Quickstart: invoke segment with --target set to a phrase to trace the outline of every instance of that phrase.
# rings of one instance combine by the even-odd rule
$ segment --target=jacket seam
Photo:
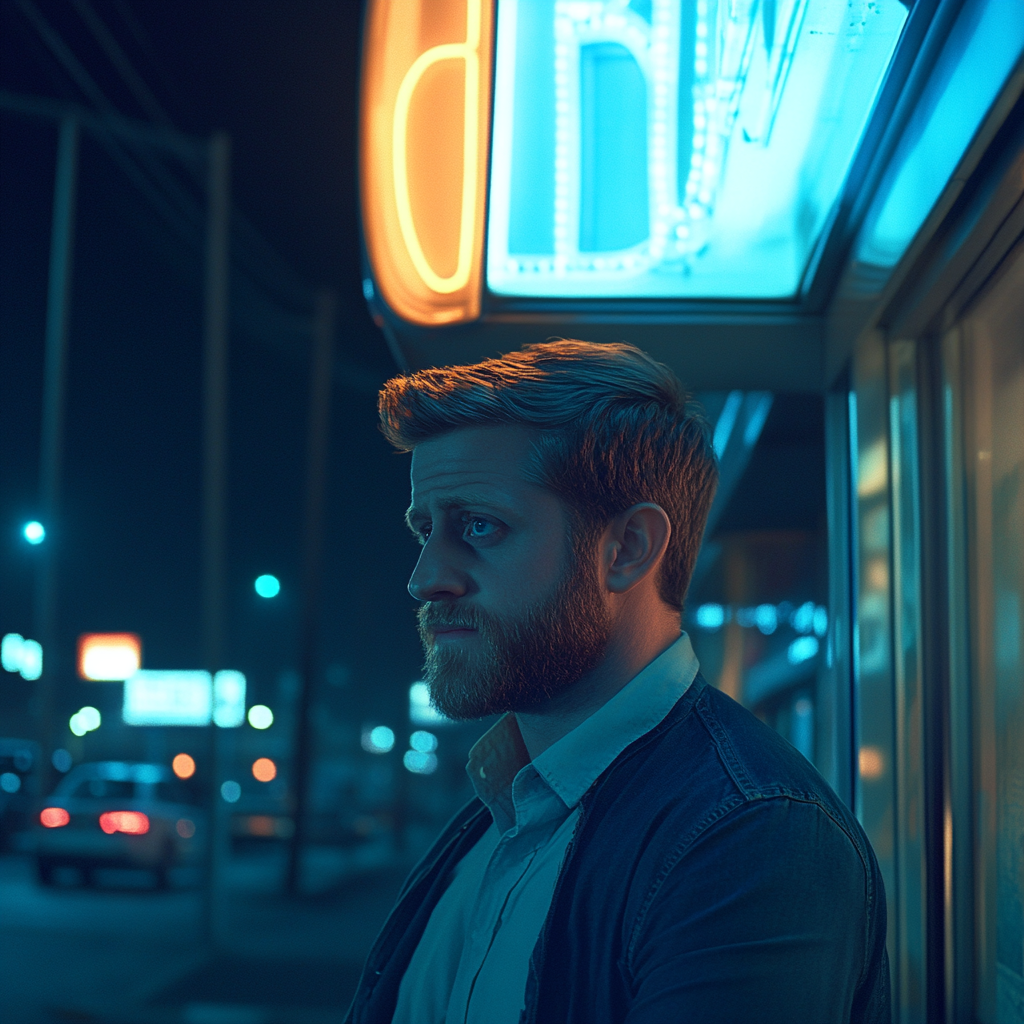
[[[711,709],[708,694],[704,692],[695,704],[694,708],[705,727],[711,735],[718,749],[725,768],[737,786],[746,797],[751,798],[759,794],[736,751],[728,734]]]

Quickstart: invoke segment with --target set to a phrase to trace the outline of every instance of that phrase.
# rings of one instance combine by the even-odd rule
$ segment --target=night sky
[[[407,457],[394,455],[376,430],[375,389],[396,370],[380,333],[369,320],[361,291],[355,145],[361,4],[318,0],[206,2],[1,0],[0,5],[0,88],[96,108],[96,90],[120,114],[173,126],[200,139],[223,129],[232,139],[235,230],[231,295],[228,551],[229,661],[249,676],[252,698],[273,701],[281,672],[297,664],[309,350],[307,324],[316,288],[334,289],[339,305],[332,419],[320,676],[344,683],[329,689],[339,715],[397,717],[421,658],[405,584],[417,551],[401,520],[407,500]],[[66,712],[95,697],[97,687],[73,681],[74,637],[86,630],[132,630],[143,635],[146,668],[189,668],[201,665],[200,592],[202,273],[201,193],[176,161],[133,149],[130,166],[147,182],[141,190],[101,140],[83,136],[70,331],[62,516],[48,527],[59,552],[60,709]],[[0,124],[0,629],[33,635],[32,594],[35,554],[19,535],[22,523],[38,514],[38,473],[46,288],[56,135],[54,124],[3,111]],[[11,728],[30,729],[26,703],[31,685],[5,673],[1,706]],[[170,217],[159,210],[165,176],[194,198],[194,211]],[[255,596],[252,580],[265,571],[281,577],[283,593],[271,602]],[[104,26],[130,63],[127,84],[101,43]],[[63,67],[36,27],[41,18],[72,55]],[[90,30],[91,12],[102,22],[98,36]]]

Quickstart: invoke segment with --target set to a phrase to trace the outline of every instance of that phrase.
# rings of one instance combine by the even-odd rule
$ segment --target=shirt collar
[[[672,645],[651,662],[617,693],[578,726],[534,759],[534,767],[569,808],[573,808],[596,780],[624,749],[659,724],[688,689],[700,668],[685,631]]]
[[[533,760],[533,767],[569,809],[573,809],[593,783],[625,748],[659,724],[691,685],[699,666],[686,632],[676,641],[643,669],[616,694],[589,717]],[[531,762],[514,714],[505,714],[470,750],[467,772],[479,798],[491,808],[496,804],[513,820],[515,816],[511,793],[513,781],[520,770]]]

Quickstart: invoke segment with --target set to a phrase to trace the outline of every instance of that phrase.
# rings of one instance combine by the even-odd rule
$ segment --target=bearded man
[[[389,381],[379,397],[383,431],[398,449],[412,452],[409,525],[423,546],[408,588],[417,601],[432,703],[452,719],[503,715],[471,750],[467,770],[477,796],[458,814],[412,873],[368,960],[348,1018],[355,1024],[535,1024],[890,1021],[884,888],[874,856],[856,820],[809,763],[774,731],[704,681],[681,621],[682,605],[717,482],[717,466],[708,431],[671,371],[632,346],[557,340],[474,365],[423,371]]]

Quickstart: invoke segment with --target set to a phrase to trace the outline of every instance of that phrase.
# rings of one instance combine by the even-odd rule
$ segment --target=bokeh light
[[[277,768],[275,762],[269,758],[265,757],[260,757],[253,763],[251,768],[253,776],[260,782],[267,783],[276,778],[277,772]]]
[[[416,730],[410,737],[409,744],[412,750],[423,753],[430,753],[436,751],[438,744],[438,740],[436,735],[426,730]]]
[[[384,754],[393,749],[395,742],[395,735],[393,730],[386,726],[381,725],[363,729],[361,737],[361,745],[366,752],[377,754]]]
[[[40,821],[43,826],[49,828],[55,828],[67,825],[70,820],[70,815],[66,809],[59,807],[49,807],[43,809],[40,814]]]
[[[43,525],[37,521],[29,521],[23,528],[23,535],[26,541],[33,545],[38,545],[45,539],[46,531]]]
[[[274,718],[272,711],[267,705],[257,704],[250,708],[247,716],[250,726],[258,730],[264,730],[269,728],[273,724]]]
[[[279,594],[281,587],[278,578],[270,574],[263,574],[256,578],[254,585],[256,592],[260,597],[268,599],[275,597]]]
[[[194,759],[188,754],[183,752],[176,755],[172,761],[172,769],[177,778],[186,779],[190,778],[195,774],[196,766]]]

